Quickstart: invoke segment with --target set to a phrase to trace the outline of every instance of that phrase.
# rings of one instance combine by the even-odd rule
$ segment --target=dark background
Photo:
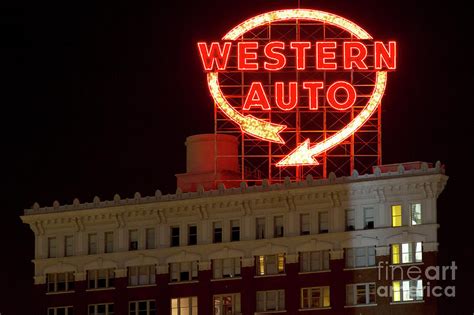
[[[153,195],[156,188],[170,194],[176,190],[174,174],[185,171],[185,137],[193,134],[213,131],[212,106],[196,49],[198,40],[216,40],[236,24],[253,15],[274,9],[297,7],[297,1],[248,0],[228,1],[78,1],[2,1],[0,34],[2,58],[0,63],[1,89],[2,182],[0,228],[0,311],[1,315],[28,314],[35,307],[28,302],[32,285],[34,241],[33,233],[18,217],[37,200],[41,206],[50,205],[57,199],[62,204],[70,204],[75,196],[85,203],[97,195],[103,200],[112,198],[115,193],[128,198],[137,190],[143,195]],[[456,282],[456,298],[441,300],[441,314],[473,314],[473,210],[472,202],[473,146],[470,132],[473,116],[473,86],[472,46],[471,10],[456,2],[303,0],[302,6],[336,13],[354,21],[368,31],[375,39],[399,41],[399,68],[390,77],[384,102],[383,125],[383,161],[389,163],[421,160],[431,162],[442,160],[451,179],[439,200],[439,218],[440,264],[448,265],[454,259],[459,267]]]

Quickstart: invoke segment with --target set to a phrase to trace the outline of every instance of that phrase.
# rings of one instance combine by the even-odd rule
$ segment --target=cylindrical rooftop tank
[[[217,171],[228,171],[239,172],[238,155],[238,141],[235,136],[219,134],[200,134],[187,137],[185,145],[187,150],[187,173],[195,174],[202,173],[207,173]],[[217,156],[215,153],[217,149]]]

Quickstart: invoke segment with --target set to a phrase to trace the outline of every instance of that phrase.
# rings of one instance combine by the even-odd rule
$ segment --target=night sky
[[[34,241],[33,233],[18,217],[35,202],[45,207],[57,200],[62,204],[70,204],[74,198],[90,202],[95,195],[106,201],[118,193],[125,199],[138,191],[143,195],[153,195],[156,188],[170,194],[176,190],[174,174],[185,172],[185,138],[190,135],[214,131],[212,105],[196,48],[196,42],[217,40],[236,24],[256,14],[276,9],[297,7],[297,1],[255,0],[222,1],[62,1],[4,1],[0,4],[1,26],[1,89],[2,182],[0,229],[0,311],[2,315],[33,314],[34,306],[27,303],[32,286]],[[472,40],[472,12],[455,2],[383,1],[302,0],[302,7],[318,9],[341,15],[354,21],[379,40],[397,40],[399,44],[399,62],[397,72],[390,73],[383,109],[383,163],[442,160],[450,177],[447,187],[439,199],[439,216],[440,264],[448,265],[454,259],[459,267],[455,299],[443,299],[442,314],[473,314],[473,211],[472,200],[473,148],[471,130],[473,115],[473,80],[472,49],[467,43]]]

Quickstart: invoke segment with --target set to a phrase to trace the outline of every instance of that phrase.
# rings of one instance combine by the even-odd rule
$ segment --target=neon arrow
[[[305,165],[320,165],[314,157],[336,146],[349,137],[362,127],[377,109],[385,90],[387,79],[387,72],[383,71],[379,71],[376,75],[376,81],[374,90],[367,104],[359,114],[347,125],[342,129],[330,137],[323,141],[312,146],[310,146],[310,141],[308,138],[294,150],[275,165],[279,167]]]
[[[251,115],[243,115],[233,108],[227,101],[220,88],[218,81],[218,72],[209,72],[207,76],[209,89],[214,100],[217,105],[227,117],[239,125],[242,131],[255,137],[268,141],[285,144],[285,142],[282,138],[279,133],[288,127],[288,126],[276,124],[259,119]]]

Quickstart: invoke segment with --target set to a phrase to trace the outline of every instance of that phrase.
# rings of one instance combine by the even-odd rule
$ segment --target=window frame
[[[150,265],[140,265],[128,266],[127,269],[128,287],[132,287],[149,286],[156,285],[156,264]],[[141,272],[146,268],[146,274]],[[142,281],[145,276],[148,281]],[[133,281],[135,276],[136,281],[137,282]]]
[[[212,270],[212,279],[228,279],[241,277],[241,257],[233,257],[229,258],[213,259],[211,260]],[[232,269],[234,273],[230,274],[224,273],[226,269],[225,265],[226,261],[232,261],[231,265],[232,265],[230,269]]]
[[[230,236],[230,240],[231,242],[236,241],[240,241],[241,236],[240,233],[240,219],[230,220],[230,229],[231,227]]]
[[[402,303],[422,301],[424,300],[424,293],[423,282],[421,278],[416,280],[402,280],[392,281],[392,286],[391,288],[392,296],[391,303]],[[405,290],[405,283],[408,283],[408,290]],[[411,297],[406,299],[405,292]],[[413,291],[415,291],[415,297],[412,298]],[[420,291],[421,288],[421,295],[418,294]],[[416,286],[411,284],[416,283]],[[411,289],[416,288],[415,290]],[[397,282],[397,286],[395,285]]]
[[[329,231],[329,211],[319,211],[318,214],[318,233],[323,234],[328,233]],[[326,218],[325,222],[326,228],[325,230],[323,224],[324,223],[322,219],[323,217],[327,217]]]
[[[232,308],[231,313],[233,314],[237,314],[241,313],[241,298],[240,293],[236,292],[238,293],[217,294],[213,295],[212,299],[213,307],[213,313],[214,315],[223,314],[228,314],[225,308],[224,299],[230,297],[231,299],[231,306]],[[221,301],[220,305],[216,305],[216,299],[220,300]],[[218,308],[218,310],[216,313],[216,308]]]
[[[169,264],[169,269],[170,283],[177,283],[184,282],[197,281],[199,274],[199,261],[186,261],[184,262],[173,262]],[[188,272],[188,279],[184,280],[182,278],[184,272]],[[178,276],[177,278],[173,278],[176,273]],[[172,270],[176,268],[178,270]]]
[[[392,204],[391,207],[391,227],[399,227],[403,226],[403,208],[402,204]],[[399,214],[395,214],[395,210],[398,209],[399,209]]]
[[[223,226],[222,221],[214,221],[212,224],[212,242],[215,243],[222,243],[223,241]]]
[[[74,236],[72,235],[66,235],[64,238],[64,257],[70,257],[74,256]],[[71,240],[71,244],[68,244],[68,240]]]
[[[87,283],[87,290],[97,290],[110,288],[114,288],[115,282],[115,272],[114,268],[102,268],[100,269],[90,269],[86,271]],[[99,280],[102,280],[100,279],[105,279],[105,287],[99,286]],[[100,278],[100,271],[106,271],[105,278]],[[91,281],[94,281],[94,286],[91,286]],[[93,277],[93,279],[90,278]]]
[[[256,239],[265,239],[266,237],[266,221],[265,217],[259,217],[255,218],[255,227]]]
[[[113,231],[109,231],[104,233],[104,252],[107,253],[113,253],[115,248],[114,249],[115,245],[114,238],[115,235]],[[112,238],[110,239],[109,240],[109,235]],[[110,244],[110,249],[109,247]]]
[[[368,282],[366,283],[354,283],[346,285],[346,306],[350,306],[371,305],[377,305],[376,282]],[[357,287],[359,286],[364,286],[365,303],[358,303],[358,294]],[[374,298],[373,302],[371,302],[371,298],[372,294]],[[349,298],[349,293],[352,293],[350,299]],[[370,290],[373,289],[373,292]]]
[[[423,242],[407,242],[405,243],[398,243],[390,244],[391,264],[394,265],[398,265],[419,263],[423,263]],[[407,245],[408,251],[404,251],[405,246],[403,245]],[[406,256],[408,257],[408,261],[404,261]]]
[[[278,215],[273,217],[274,232],[273,234],[274,238],[277,238],[284,237],[284,216],[282,215]]]
[[[181,305],[183,300],[187,299],[188,310],[188,315],[197,315],[198,313],[198,297],[196,296],[189,296],[185,297],[179,297],[171,298],[170,308],[171,312],[172,315],[181,315],[182,311],[183,311]],[[173,300],[176,300],[176,308],[173,307]],[[174,309],[176,309],[176,312],[173,312]],[[194,312],[195,309],[195,314]]]
[[[255,256],[255,272],[256,276],[267,276],[272,275],[285,274],[286,270],[286,255],[283,253],[277,253],[279,254],[265,255],[261,255]]]
[[[376,266],[376,246],[362,246],[358,247],[344,248],[345,269],[370,268]],[[367,263],[363,265],[358,264],[357,258],[363,255],[357,255],[361,249],[365,249],[364,260]],[[352,264],[347,264],[351,256],[352,258]],[[370,254],[370,251],[373,247],[373,255]],[[371,257],[373,257],[373,264],[370,263]]]
[[[147,302],[146,303],[146,310],[147,314],[145,315],[155,315],[157,310],[156,305],[156,300],[138,300],[136,301],[129,301],[128,314],[129,315],[138,315],[140,310],[139,307],[139,303]],[[130,309],[132,308],[132,304],[134,304],[134,310]],[[151,307],[153,302],[154,306],[155,307]]]
[[[178,225],[174,226],[170,226],[170,247],[179,247],[180,245],[180,226],[176,226]],[[175,236],[174,232],[178,232],[177,233]]]
[[[330,296],[330,286],[318,286],[314,287],[304,287],[300,289],[300,308],[305,310],[318,309],[325,309],[331,307]],[[319,292],[319,303],[315,303],[314,302],[313,292]],[[320,306],[313,305],[315,304],[319,304]],[[306,297],[305,296],[305,292],[307,292]],[[305,298],[307,301],[305,304]]]
[[[363,207],[363,222],[364,226],[363,228],[364,230],[373,229],[375,228],[375,211],[376,213],[375,207],[371,206],[365,206],[367,207]],[[367,213],[368,211],[372,211],[372,216],[368,216]],[[372,217],[372,221],[368,220]],[[369,223],[372,222],[372,224]]]
[[[356,212],[355,209],[345,209],[345,213],[344,211],[345,217],[345,231],[352,231],[356,230],[355,220],[355,216]],[[350,220],[348,214],[348,213],[352,213],[352,217]],[[352,225],[348,224],[351,222],[349,221],[352,221]]]
[[[48,307],[47,310],[47,314],[50,315],[57,315],[58,308],[59,309],[65,309],[65,315],[73,315],[74,313],[74,309],[72,305],[68,305],[68,306]]]
[[[423,224],[423,210],[422,212],[423,207],[421,202],[413,202],[411,203],[410,204],[410,226],[414,226]],[[419,224],[418,222],[414,223],[414,219],[413,221],[414,215],[414,211],[413,206],[418,206],[419,208]]]
[[[87,308],[88,312],[87,314],[90,315],[113,315],[115,314],[114,305],[114,303],[97,303],[93,304],[88,304]],[[97,307],[104,305],[105,307],[105,313],[98,313]],[[91,314],[91,307],[95,308],[94,309]],[[110,310],[110,307],[112,307],[112,310]]]
[[[300,268],[299,273],[306,273],[326,271],[330,270],[330,250],[318,250],[316,251],[311,251],[299,252],[299,256]],[[309,266],[309,270],[305,270],[306,261]],[[316,261],[319,261],[319,268],[316,268]],[[317,256],[319,256],[318,260],[312,259]]]
[[[75,283],[74,272],[70,271],[69,272],[55,273],[50,273],[46,274],[46,289],[47,293],[58,293],[73,292],[75,288]],[[60,283],[64,283],[65,290],[59,290],[59,287],[58,289]],[[64,282],[60,282],[58,278],[59,278],[60,274],[64,276]],[[50,280],[51,276],[54,279]]]

